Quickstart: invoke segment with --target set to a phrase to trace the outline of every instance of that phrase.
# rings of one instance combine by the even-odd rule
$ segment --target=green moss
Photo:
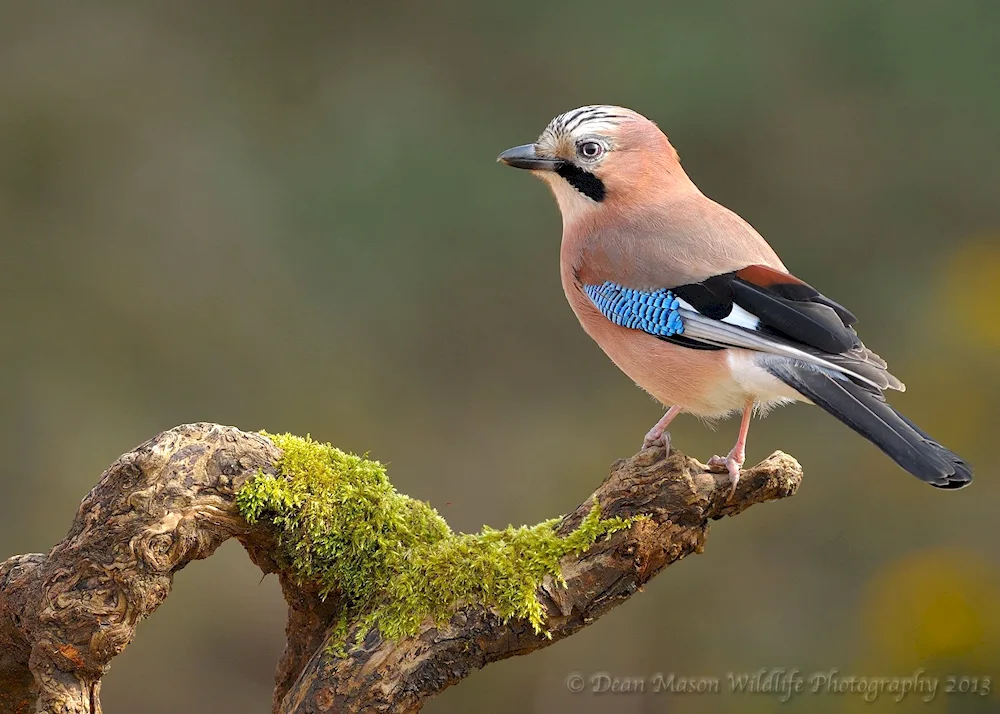
[[[276,464],[278,476],[259,474],[248,481],[237,494],[238,507],[249,524],[268,523],[277,531],[280,561],[302,581],[319,583],[322,597],[336,591],[347,607],[340,624],[345,635],[349,621],[362,623],[359,640],[374,626],[386,637],[393,638],[414,634],[425,617],[446,621],[461,602],[473,602],[494,610],[502,619],[521,618],[528,620],[536,632],[544,633],[543,611],[534,593],[546,574],[561,580],[559,561],[564,555],[585,552],[598,538],[630,526],[634,519],[602,519],[597,502],[576,530],[565,536],[556,535],[557,518],[534,526],[496,530],[485,526],[479,534],[455,534],[432,507],[395,491],[380,463],[341,451],[329,445],[290,435],[266,435],[284,452]]]

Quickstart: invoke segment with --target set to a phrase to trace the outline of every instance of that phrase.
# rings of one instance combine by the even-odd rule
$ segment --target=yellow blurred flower
[[[1000,348],[1000,302],[997,296],[996,284],[1000,276],[1000,237],[988,235],[987,239],[968,243],[960,247],[954,255],[945,272],[944,294],[949,305],[949,319],[954,320],[959,331],[972,343],[993,348]]]
[[[969,554],[942,549],[934,549],[914,554],[895,563],[873,579],[862,603],[866,639],[870,640],[872,660],[893,667],[904,667],[944,661],[982,668],[983,673],[996,672],[1000,661],[1000,571],[994,564]]]

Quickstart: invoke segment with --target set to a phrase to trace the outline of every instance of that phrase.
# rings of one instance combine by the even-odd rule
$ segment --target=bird
[[[885,391],[905,389],[880,357],[860,342],[855,314],[790,273],[768,242],[742,217],[704,195],[683,169],[677,152],[656,123],[630,109],[612,105],[585,105],[554,117],[535,142],[502,151],[496,161],[529,171],[549,185],[562,215],[560,274],[565,296],[584,330],[629,378],[667,408],[664,416],[644,435],[643,448],[670,447],[668,425],[683,412],[711,421],[742,412],[738,438],[726,457],[713,456],[707,464],[713,471],[728,472],[733,498],[745,458],[751,416],[794,401],[815,404],[878,447],[898,465],[922,481],[942,489],[960,489],[972,481],[972,468],[886,402]]]

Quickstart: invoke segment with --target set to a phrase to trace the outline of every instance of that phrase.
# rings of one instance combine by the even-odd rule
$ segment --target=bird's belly
[[[728,349],[724,351],[732,382],[748,397],[753,396],[764,410],[791,401],[809,401],[758,364],[759,353],[742,349]]]
[[[689,413],[708,418],[722,417],[743,408],[752,396],[764,409],[790,400],[803,399],[796,392],[756,364],[754,353],[742,349],[700,350],[673,344],[641,331],[618,326],[603,317],[582,294],[584,300],[570,300],[583,327],[617,366],[639,386],[665,405],[678,405]]]
[[[584,328],[616,365],[639,386],[665,405],[679,405],[689,412],[708,417],[722,416],[743,406],[745,402],[739,388],[732,379],[723,351],[696,350],[675,345],[643,332],[618,326],[599,316],[600,321],[581,319]]]

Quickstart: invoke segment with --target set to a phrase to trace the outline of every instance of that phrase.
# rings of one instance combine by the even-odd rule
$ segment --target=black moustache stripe
[[[597,202],[603,201],[606,196],[606,189],[604,183],[592,173],[584,170],[572,163],[564,162],[555,172],[562,177],[579,192]]]

